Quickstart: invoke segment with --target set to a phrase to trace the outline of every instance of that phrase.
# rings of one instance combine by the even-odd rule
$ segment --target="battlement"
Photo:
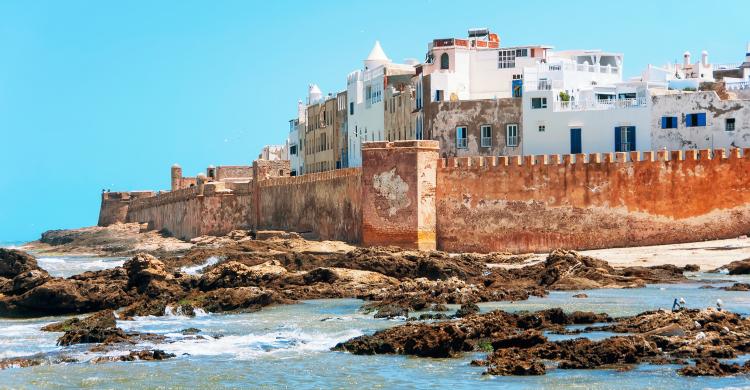
[[[387,149],[412,148],[430,150],[439,150],[439,142],[432,140],[402,140],[400,141],[382,141],[364,142],[362,145],[362,150]]]
[[[417,141],[367,142],[362,145],[363,167],[289,177],[289,161],[255,161],[251,171],[249,167],[226,167],[222,180],[219,168],[209,167],[208,174],[183,179],[179,166],[172,167],[173,192],[156,193],[149,191],[103,193],[100,225],[121,221],[148,223],[152,229],[165,229],[180,238],[225,234],[234,229],[264,228],[314,233],[323,239],[336,239],[368,245],[390,245],[427,250],[436,249],[459,252],[509,251],[513,252],[548,251],[556,248],[587,249],[640,245],[653,245],[731,237],[750,233],[750,149],[725,149],[591,154],[440,158],[438,141]]]
[[[585,164],[656,163],[671,161],[716,161],[744,159],[750,159],[750,148],[741,149],[737,148],[730,149],[709,149],[680,151],[659,151],[603,153],[582,154],[507,156],[485,156],[441,158],[437,167],[442,170],[453,169],[500,169],[519,168],[542,165],[547,166],[569,166]]]
[[[312,173],[299,176],[280,177],[263,180],[257,184],[261,187],[268,187],[289,185],[292,186],[307,183],[312,183],[331,180],[343,177],[347,177],[356,176],[361,174],[361,168],[344,168],[346,169],[341,169],[316,173]]]

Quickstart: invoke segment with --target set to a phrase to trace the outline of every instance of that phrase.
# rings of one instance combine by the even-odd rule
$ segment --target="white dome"
[[[309,85],[308,96],[309,104],[314,104],[319,101],[323,99],[323,95],[319,87],[315,84],[311,84]]]
[[[376,41],[372,49],[367,58],[364,62],[366,69],[371,69],[378,66],[391,62],[391,61],[386,55],[381,46],[379,41]]]

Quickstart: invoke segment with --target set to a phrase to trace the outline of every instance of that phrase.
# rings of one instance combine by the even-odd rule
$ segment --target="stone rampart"
[[[442,159],[437,176],[437,232],[438,248],[450,251],[510,251],[514,252],[547,251],[556,248],[586,249],[664,244],[734,237],[750,232],[750,192],[747,187],[750,174],[750,149],[717,150],[600,154],[584,155],[465,158]]]
[[[198,180],[194,186],[163,193],[112,193],[103,194],[100,225],[118,221],[147,222],[155,230],[165,229],[178,237],[187,239],[202,235],[223,235],[234,229],[278,229],[312,233],[323,239],[333,239],[368,245],[394,245],[423,250],[438,249],[456,252],[545,252],[556,248],[585,249],[665,244],[742,236],[750,232],[750,149],[536,156],[439,158],[437,141],[366,142],[363,146],[363,167],[290,177],[272,177],[286,173],[288,163],[254,165],[254,179],[244,182],[221,182]]]
[[[265,229],[274,229],[313,233],[322,239],[341,240],[351,242],[360,242],[362,197],[361,168],[350,168],[319,173],[308,174],[301,176],[272,178],[258,182],[258,227]]]

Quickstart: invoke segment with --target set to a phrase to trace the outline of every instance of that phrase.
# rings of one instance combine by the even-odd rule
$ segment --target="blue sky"
[[[503,45],[547,43],[559,49],[596,48],[624,52],[626,75],[637,75],[647,63],[662,64],[679,58],[685,49],[697,54],[708,49],[712,62],[741,62],[750,32],[747,24],[750,2],[740,0],[711,3],[687,1],[543,1],[463,3],[454,1],[311,1],[282,3],[243,1],[43,1],[5,0],[0,2],[0,163],[5,172],[0,182],[0,242],[36,239],[43,230],[96,225],[101,190],[168,189],[169,165],[179,161],[187,175],[194,175],[210,164],[250,164],[263,144],[280,143],[285,139],[289,119],[295,115],[297,99],[304,98],[308,83],[317,82],[325,92],[344,89],[346,73],[359,67],[377,38],[391,59],[424,58],[427,43],[434,38],[463,37],[468,27],[488,27],[499,34]]]

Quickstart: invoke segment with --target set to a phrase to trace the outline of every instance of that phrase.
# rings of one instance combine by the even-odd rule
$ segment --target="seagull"
[[[721,311],[722,309],[723,302],[720,298],[716,300],[716,303],[718,311]]]

